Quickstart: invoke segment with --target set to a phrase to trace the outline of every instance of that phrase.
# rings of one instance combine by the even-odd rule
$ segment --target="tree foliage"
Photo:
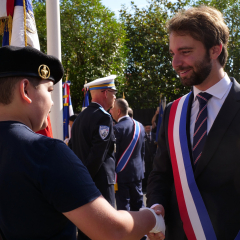
[[[236,80],[240,82],[240,23],[238,15],[239,15],[240,9],[240,0],[210,0],[212,1],[204,0],[201,0],[197,1],[193,1],[190,3],[194,6],[195,5],[205,5],[212,6],[216,8],[223,13],[224,18],[229,28],[229,38],[228,51],[229,55],[227,63],[225,67],[225,71],[227,72],[229,76],[236,78]]]
[[[60,0],[61,24],[62,61],[65,71],[69,68],[69,79],[72,83],[71,88],[71,94],[74,110],[80,111],[83,99],[83,93],[82,91],[85,81],[89,82],[89,81],[112,74],[118,75],[118,85],[123,80],[125,66],[124,31],[121,24],[116,19],[113,12],[103,6],[99,0]],[[46,16],[43,12],[45,7],[45,3],[34,1],[34,11],[40,40],[41,50],[46,51],[46,30],[45,28]]]
[[[127,40],[125,44],[128,50],[128,62],[126,72],[126,82],[123,87],[127,99],[130,105],[134,108],[154,108],[158,105],[160,94],[166,96],[168,101],[175,99],[180,96],[189,91],[189,89],[182,86],[171,66],[171,57],[169,53],[168,38],[165,27],[168,18],[170,13],[175,11],[179,7],[179,3],[182,6],[181,2],[174,4],[164,1],[151,1],[147,8],[140,9],[131,1],[131,10],[127,11],[125,7],[120,11],[121,15],[121,20],[124,24],[125,27]]]
[[[165,27],[167,20],[180,9],[203,4],[215,7],[220,10],[223,14],[230,31],[230,36],[228,50],[229,56],[225,71],[240,81],[240,35],[239,12],[240,0],[190,0],[184,1],[180,0],[172,2],[169,0],[149,0],[147,7],[140,9],[132,1],[130,10],[123,6],[120,12],[120,19],[116,19],[115,14],[102,5],[100,0],[60,0],[61,22],[62,61],[65,69],[69,69],[69,79],[72,83],[71,88],[72,99],[74,110],[80,111],[83,98],[82,90],[85,80],[89,81],[112,74],[118,75],[116,82],[118,90],[118,97],[122,97],[123,91],[131,107],[135,109],[144,108],[154,108],[158,105],[160,94],[167,97],[167,103],[183,95],[189,91],[189,88],[183,87],[178,78],[171,65],[171,57],[169,53],[168,37]],[[33,0],[34,11],[40,42],[41,50],[46,53],[47,51],[46,20],[46,0]]]
[[[174,3],[163,0],[151,0],[147,8],[139,9],[132,1],[132,6],[130,11],[124,7],[121,11],[121,19],[125,26],[127,39],[126,46],[128,50],[128,63],[126,71],[126,82],[124,86],[127,98],[133,108],[150,108],[157,105],[160,94],[165,95],[168,101],[174,100],[178,97],[183,95],[190,90],[182,86],[171,65],[171,58],[169,54],[168,38],[165,27],[167,20],[180,9],[203,4],[213,6],[222,12],[230,30],[230,36],[228,49],[229,57],[225,69],[230,75],[240,80],[240,61],[239,57],[240,41],[240,28],[238,15],[239,11],[239,0],[232,0],[228,1],[224,0],[193,0],[181,2],[181,0]]]

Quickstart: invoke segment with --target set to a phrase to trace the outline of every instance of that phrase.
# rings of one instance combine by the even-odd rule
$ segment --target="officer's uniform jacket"
[[[115,180],[115,167],[114,148],[115,136],[114,138],[112,119],[109,113],[106,112],[99,104],[95,103],[90,103],[88,107],[83,111],[82,111],[74,122],[72,129],[71,137],[72,141],[72,149],[75,153],[81,160],[88,170],[93,180],[98,188],[106,199],[110,202],[114,202],[114,194],[113,194],[107,190],[107,187],[114,184]]]

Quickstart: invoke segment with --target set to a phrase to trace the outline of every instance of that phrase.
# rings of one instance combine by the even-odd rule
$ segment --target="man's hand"
[[[159,233],[150,233],[146,236],[148,236],[147,240],[158,240],[156,239],[160,240],[158,239],[162,240],[165,239],[165,235],[161,232],[157,232]],[[155,204],[157,205],[154,205],[150,208],[154,209],[154,210],[157,215],[161,215],[160,214],[164,217],[165,215],[165,211],[163,206],[159,204]]]
[[[164,207],[160,204],[155,204],[150,208],[154,209],[154,210],[157,215],[161,214],[164,218],[165,215],[165,212]]]

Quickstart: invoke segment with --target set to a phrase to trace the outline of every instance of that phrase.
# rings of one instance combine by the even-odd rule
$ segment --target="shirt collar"
[[[129,115],[127,115],[120,117],[118,120],[118,122],[122,119],[126,117],[129,117]]]
[[[201,92],[206,92],[219,99],[222,99],[223,95],[224,96],[228,89],[230,84],[231,84],[231,81],[226,72],[225,75],[221,80],[211,87],[205,91],[202,91],[197,88],[194,86],[193,85],[194,101],[198,100],[197,99],[196,96]]]

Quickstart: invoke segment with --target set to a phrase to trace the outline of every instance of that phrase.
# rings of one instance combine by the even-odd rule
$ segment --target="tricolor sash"
[[[118,160],[116,168],[116,173],[118,173],[122,171],[126,166],[135,148],[137,143],[140,136],[141,131],[139,122],[138,122],[133,119],[132,118],[134,125],[134,131],[133,138],[130,143],[126,149],[123,153],[119,160]]]
[[[168,129],[169,146],[174,178],[175,187],[176,191],[178,204],[181,218],[183,223],[183,227],[188,240],[217,240],[211,221],[199,190],[195,181],[191,160],[188,147],[188,143],[186,131],[186,126],[187,110],[189,99],[191,93],[190,93],[173,102],[170,111]]]
[[[191,93],[190,93],[173,102],[170,111],[168,126],[168,134],[170,154],[172,165],[175,186],[176,192],[180,215],[183,223],[183,227],[188,240],[217,240],[211,221],[195,180],[189,152],[186,127],[187,111],[189,99]],[[236,240],[240,240],[240,230],[235,239]]]

